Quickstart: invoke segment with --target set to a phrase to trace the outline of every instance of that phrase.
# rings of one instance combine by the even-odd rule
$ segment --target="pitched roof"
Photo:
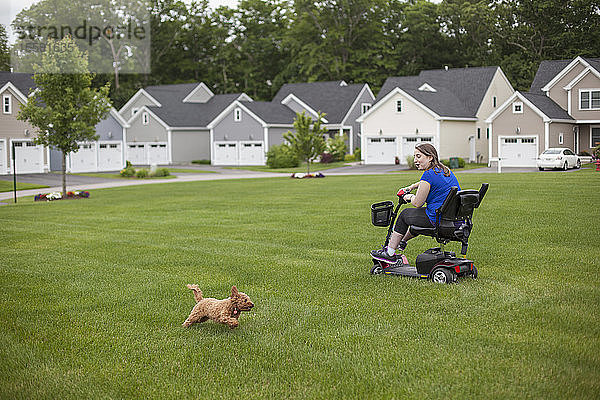
[[[566,60],[546,60],[541,62],[528,92],[535,93],[542,92],[542,88],[545,86],[575,59],[570,59]],[[594,68],[600,73],[600,58],[582,58],[582,59],[589,63]]]
[[[521,93],[524,97],[532,103],[550,119],[557,119],[574,120],[566,111],[549,97],[542,93],[532,93],[528,92],[526,93]]]
[[[397,87],[409,94],[440,116],[451,117],[475,117],[481,103],[498,68],[499,67],[476,67],[421,71],[418,76],[391,77],[386,80],[376,99],[376,103]],[[417,89],[426,83],[434,88],[436,92],[421,91]]]
[[[294,122],[295,114],[291,109],[280,103],[274,102],[252,101],[254,102],[242,101],[241,103],[265,122],[269,124],[286,124],[290,125]]]
[[[326,82],[298,83],[284,84],[279,90],[271,102],[279,103],[289,95],[292,94],[301,100],[316,111],[320,111],[326,113],[325,117],[330,124],[338,124],[342,122],[365,84],[347,84],[343,81],[328,81]]]
[[[144,89],[163,106],[157,107],[153,106],[147,107],[168,125],[172,127],[205,127],[221,112],[230,104],[242,95],[242,93],[214,95],[210,100],[205,103],[184,103],[183,100],[192,90],[198,86],[198,83],[190,83],[186,84],[176,84],[170,85],[150,86]]]
[[[0,87],[3,87],[6,83],[11,82],[23,95],[27,96],[31,93],[29,92],[36,87],[35,83],[33,79],[33,74],[25,73],[19,73],[0,71]]]

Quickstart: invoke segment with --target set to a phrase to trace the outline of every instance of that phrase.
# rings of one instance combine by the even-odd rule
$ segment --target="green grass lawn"
[[[89,199],[45,203],[21,202],[0,207],[0,300],[0,398],[63,399],[100,398],[305,399],[597,399],[600,395],[600,296],[598,234],[600,173],[585,171],[518,174],[457,174],[463,188],[479,188],[481,182],[490,182],[490,190],[475,216],[468,255],[479,268],[479,280],[466,279],[453,286],[400,277],[371,276],[369,251],[381,245],[386,230],[370,225],[370,203],[394,198],[396,189],[418,180],[418,172],[395,177],[350,176],[305,180],[281,178],[162,184],[95,190]],[[207,297],[226,298],[233,283],[252,298],[257,306],[240,317],[240,326],[235,331],[209,321],[184,330],[181,326],[195,302],[185,283],[198,283]],[[406,253],[410,260],[436,242],[422,236],[410,242]]]
[[[35,189],[40,188],[46,188],[49,186],[34,184],[19,182],[17,180],[17,190]],[[14,189],[14,185],[13,181],[8,181],[0,180],[0,192],[6,192],[13,191]]]
[[[118,173],[77,173],[68,175],[76,175],[85,176],[106,178],[117,179],[171,179],[177,176],[172,175],[160,177],[147,177],[145,178],[127,177],[122,176]],[[184,173],[195,173],[199,174],[206,173],[214,173],[217,171],[204,170],[196,169],[174,168],[167,168],[171,174]]]

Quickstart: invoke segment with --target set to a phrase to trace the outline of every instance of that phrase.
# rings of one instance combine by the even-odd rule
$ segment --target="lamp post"
[[[15,141],[11,142],[11,149],[13,172],[13,183],[14,199],[14,203],[17,203],[16,179],[16,158],[15,145]]]

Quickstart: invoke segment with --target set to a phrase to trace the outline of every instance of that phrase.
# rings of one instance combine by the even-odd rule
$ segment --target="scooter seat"
[[[415,234],[413,235],[418,235],[435,236],[435,228],[422,227],[411,225],[410,228],[411,233]]]

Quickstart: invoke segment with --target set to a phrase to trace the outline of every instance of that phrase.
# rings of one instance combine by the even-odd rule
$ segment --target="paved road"
[[[171,166],[175,168],[194,169],[200,173],[176,173],[176,178],[161,180],[132,180],[118,179],[109,177],[115,172],[106,173],[107,177],[93,177],[77,175],[68,175],[67,180],[68,190],[88,190],[104,188],[151,184],[213,180],[276,177],[285,177],[291,174],[285,173],[262,172],[224,168],[205,165],[187,165],[183,166]],[[39,189],[21,190],[17,192],[17,197],[32,196],[42,192],[62,191],[62,175],[58,173],[46,173],[42,174],[29,174],[17,175],[17,181],[49,186],[49,188]],[[326,170],[322,174],[335,176],[344,175],[374,175],[407,170],[407,167],[395,165],[368,165],[355,164],[347,166]],[[503,168],[502,173],[527,172],[538,172],[537,168]],[[479,169],[465,170],[460,173],[497,173],[497,168],[477,168]],[[13,192],[1,192],[0,201],[13,199]],[[12,175],[0,175],[0,180],[13,181]],[[313,172],[317,172],[319,168],[315,168]]]

